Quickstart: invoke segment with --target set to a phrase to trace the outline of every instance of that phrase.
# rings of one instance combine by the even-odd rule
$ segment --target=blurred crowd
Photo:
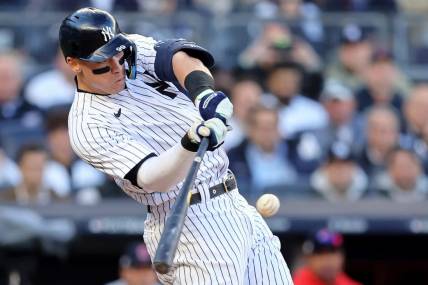
[[[246,11],[259,11],[266,10],[262,13],[278,13],[286,15],[295,13],[300,3],[315,5],[324,11],[382,11],[393,12],[398,10],[415,11],[419,11],[427,8],[427,4],[417,0],[310,0],[222,0],[218,1],[196,0],[163,0],[159,1],[127,0],[116,1],[84,0],[69,1],[63,0],[53,1],[31,0],[16,0],[12,1],[2,0],[0,4],[2,8],[11,11],[26,9],[31,10],[69,11],[84,6],[98,6],[104,9],[118,11],[136,11],[164,13],[170,13],[182,9],[186,10],[193,9],[213,14]]]
[[[428,168],[426,129],[428,125],[428,84],[421,82],[412,82],[396,63],[393,55],[387,48],[377,46],[359,26],[351,24],[344,26],[340,32],[340,41],[330,60],[323,60],[309,44],[278,23],[267,23],[262,36],[241,53],[243,60],[246,64],[230,75],[232,82],[228,89],[236,110],[233,124],[234,129],[227,139],[225,145],[229,153],[230,167],[235,173],[242,188],[248,190],[246,194],[258,196],[263,192],[272,192],[298,197],[321,197],[330,201],[355,200],[366,198],[382,197],[402,202],[425,199],[428,188],[426,175]]]
[[[42,1],[36,0],[0,1],[0,11],[66,11],[87,5],[114,11],[139,11],[157,14],[170,14],[182,10],[196,11],[205,15],[218,15],[245,11],[267,20],[249,44],[240,49],[234,66],[217,65],[213,71],[218,89],[227,92],[234,105],[233,129],[228,136],[224,145],[229,155],[231,169],[236,175],[241,192],[248,197],[257,197],[265,191],[305,199],[315,198],[336,201],[383,198],[401,202],[426,200],[428,188],[428,83],[413,80],[402,70],[388,44],[381,42],[366,29],[354,23],[348,23],[337,30],[335,46],[326,50],[325,35],[320,16],[325,11],[357,12],[362,11],[380,11],[387,13],[422,11],[428,10],[428,5],[423,1],[375,0],[278,0],[274,1],[232,0],[210,1],[199,0],[125,1]],[[57,201],[73,201],[85,204],[94,204],[106,198],[121,198],[125,196],[112,180],[78,159],[73,152],[68,137],[67,116],[74,94],[73,76],[59,51],[52,57],[48,68],[28,74],[27,63],[35,60],[21,47],[2,45],[0,40],[0,201],[16,202],[20,204],[45,204]],[[279,17],[285,21],[271,20]]]

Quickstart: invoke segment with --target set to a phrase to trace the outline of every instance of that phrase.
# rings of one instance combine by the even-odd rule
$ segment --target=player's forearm
[[[187,76],[193,71],[197,70],[205,72],[211,76],[209,69],[198,59],[190,56],[186,53],[182,51],[178,51],[180,52],[175,53],[173,57],[172,62],[174,73],[181,86],[186,89],[185,80]]]
[[[196,154],[183,148],[181,144],[178,144],[160,155],[149,159],[142,164],[138,172],[137,181],[138,185],[148,192],[168,192],[171,188],[184,179]]]
[[[183,52],[177,52],[174,56],[172,61],[175,75],[179,82],[187,91],[187,95],[198,109],[203,120],[208,120],[216,117],[218,118],[222,118],[226,125],[233,112],[233,105],[224,93],[219,91],[214,91],[215,87],[214,79],[205,65],[198,59],[192,57]]]

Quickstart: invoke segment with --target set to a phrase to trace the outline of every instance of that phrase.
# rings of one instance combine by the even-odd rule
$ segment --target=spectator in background
[[[280,132],[283,137],[293,137],[296,133],[323,128],[328,125],[328,119],[327,114],[320,104],[300,94],[303,77],[302,67],[298,64],[293,62],[286,62],[275,65],[270,71],[267,77],[266,82],[267,90],[275,97],[278,102],[279,107],[280,125]]]
[[[278,128],[278,114],[276,110],[260,106],[258,106],[250,110],[247,117],[248,133],[248,139],[243,142],[238,146],[232,149],[228,152],[230,164],[229,167],[235,174],[243,193],[256,196],[260,194],[264,188],[275,185],[284,185],[288,183],[294,183],[297,178],[297,173],[290,159],[292,152],[288,147],[284,139],[281,138]]]
[[[258,75],[259,80],[264,81],[270,70],[276,65],[280,63],[295,62],[301,66],[301,75],[303,79],[301,82],[301,90],[306,96],[317,99],[319,93],[322,85],[322,80],[323,76],[321,72],[322,64],[321,60],[313,48],[307,42],[292,34],[291,30],[282,23],[268,22],[263,27],[261,35],[253,41],[253,43],[242,52],[239,57],[240,66],[245,69],[249,69]]]
[[[119,271],[120,279],[112,282],[107,283],[106,285],[154,285],[158,284],[155,272],[153,271],[150,257],[145,244],[141,243],[132,243],[127,246],[127,248],[121,256],[119,260]]]
[[[72,103],[74,96],[75,89],[74,84],[74,74],[70,68],[66,63],[60,49],[59,48],[54,60],[54,68],[50,70],[41,73],[33,77],[27,84],[24,94],[27,101],[43,110],[59,105],[67,105]]]
[[[225,140],[224,147],[227,151],[228,150],[240,144],[244,139],[247,135],[247,132],[245,124],[246,119],[251,109],[252,108],[260,103],[262,94],[262,89],[260,85],[256,81],[249,79],[243,79],[236,82],[232,88],[230,93],[232,102],[234,107],[234,113],[232,118],[229,122],[232,128]]]
[[[55,201],[65,200],[66,195],[59,195],[47,186],[43,179],[48,157],[46,150],[41,145],[33,144],[23,145],[18,154],[17,161],[21,173],[22,179],[19,185],[12,190],[0,192],[2,200],[15,202],[24,205],[32,204],[45,205]]]
[[[424,127],[428,122],[428,85],[422,84],[413,88],[408,98],[405,103],[404,112],[406,123],[405,129],[407,134],[419,137],[422,135]]]
[[[303,7],[304,4],[302,0],[278,0],[278,6],[280,15],[284,17],[286,20],[291,21],[298,19],[305,16],[304,11],[302,11]]]
[[[358,159],[360,166],[364,169],[371,180],[376,179],[376,176],[385,170],[387,157],[391,150],[395,148],[399,142],[399,133],[400,125],[398,116],[392,108],[384,106],[380,107],[374,107],[369,110],[366,115],[366,142],[358,154]]]
[[[17,123],[17,127],[41,127],[42,121],[42,116],[37,107],[31,104],[21,97],[20,93],[22,86],[22,75],[21,68],[23,64],[20,57],[16,53],[10,52],[1,53],[0,51],[0,126],[7,124],[13,121]]]
[[[300,0],[280,0],[278,1],[258,1],[254,5],[254,12],[256,16],[265,19],[282,18],[286,20],[295,35],[297,35],[310,43],[313,48],[320,52],[324,35],[323,25],[321,19],[321,10],[313,3]]]
[[[421,160],[423,165],[424,171],[424,172],[427,176],[428,172],[428,121],[423,128],[422,133],[421,139],[414,141],[414,143],[410,145],[417,155]]]
[[[324,29],[321,17],[321,11],[318,6],[313,3],[300,0],[278,0],[279,10],[279,14],[289,22],[294,34],[298,35],[308,41],[311,45],[319,54],[324,52]]]
[[[68,119],[68,111],[64,108],[51,109],[47,114],[46,123],[47,137],[47,141],[49,153],[49,160],[46,167],[46,180],[49,186],[58,193],[65,194],[75,193],[83,189],[93,189],[89,191],[97,191],[94,189],[104,183],[105,176],[94,168],[76,157],[71,147],[68,132],[67,117]]]
[[[423,161],[424,168],[427,174],[428,172],[428,96],[428,85],[424,84],[421,84],[414,87],[405,101],[403,108],[404,117],[405,119],[404,132],[400,142],[405,147],[414,149],[416,153]]]
[[[343,244],[343,236],[338,233],[330,231],[327,229],[322,229],[318,231],[304,242],[302,249],[305,259],[305,265],[294,274],[293,279],[295,285],[361,285],[361,284],[353,280],[343,271],[345,260],[345,256]]]
[[[395,201],[400,202],[414,202],[426,200],[428,189],[428,182],[427,178],[423,172],[422,164],[418,156],[413,151],[402,148],[397,148],[392,151],[388,157],[387,169],[383,174],[379,176],[376,182],[376,189],[380,191],[383,194]]]
[[[3,151],[0,145],[0,192],[6,190],[14,188],[18,185],[21,178],[20,170],[19,169],[15,162],[6,155]]]
[[[366,193],[368,184],[368,180],[366,175],[353,158],[350,146],[342,142],[334,142],[330,148],[326,163],[313,173],[311,179],[311,185],[316,192],[329,201],[333,202],[346,201],[355,201],[361,198]]]
[[[13,51],[7,51],[5,52],[0,52],[0,134],[3,151],[10,157],[15,157],[18,150],[24,142],[33,141],[43,141],[43,136],[42,128],[43,118],[42,113],[38,108],[27,101],[21,96],[22,82],[22,72],[21,68],[24,66],[22,57]]]
[[[339,81],[333,79],[327,81],[321,94],[320,100],[328,114],[328,125],[315,132],[322,150],[326,152],[335,141],[340,141],[350,145],[353,149],[357,146],[362,144],[363,140],[363,135],[364,129],[362,117],[356,113],[356,101],[353,92]]]
[[[281,46],[284,52],[288,52],[291,51],[292,41],[292,33],[287,27],[279,23],[271,22],[264,25],[260,34],[240,55],[240,64],[243,68],[248,69],[257,67],[265,71],[270,69],[275,63],[280,62],[283,56],[276,47]]]
[[[327,77],[335,79],[345,84],[354,91],[355,91],[362,87],[365,73],[370,64],[371,57],[373,52],[373,48],[371,43],[368,39],[367,36],[360,27],[354,24],[349,24],[342,28],[340,39],[340,45],[334,59],[327,68]]]
[[[392,54],[385,50],[376,50],[373,55],[371,62],[364,76],[365,85],[356,93],[358,105],[358,110],[361,112],[374,105],[388,105],[393,107],[400,113],[404,95],[401,90],[406,90],[407,82],[395,65]]]
[[[321,62],[318,56],[308,43],[294,36],[288,27],[280,23],[272,22],[268,22],[264,26],[261,34],[256,38],[252,44],[241,53],[240,58],[240,63],[242,67],[248,69],[253,68],[257,68],[265,73],[275,65],[275,64],[286,61],[294,61],[300,64],[307,72],[315,71],[319,71],[321,67]]]

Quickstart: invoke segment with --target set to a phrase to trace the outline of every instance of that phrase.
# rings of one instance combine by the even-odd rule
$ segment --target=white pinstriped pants
[[[280,250],[280,240],[274,236],[263,219],[255,209],[247,203],[236,189],[217,197],[205,203],[193,204],[189,208],[175,258],[173,269],[167,274],[158,274],[159,280],[164,284],[237,284],[241,285],[266,284],[291,285],[293,284],[289,270]],[[153,213],[148,214],[145,224],[144,239],[150,254],[153,258],[162,232],[165,219],[165,213],[164,208],[170,208],[170,202],[166,205],[151,208]]]

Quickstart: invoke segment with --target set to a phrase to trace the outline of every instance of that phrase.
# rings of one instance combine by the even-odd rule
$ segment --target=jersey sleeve
[[[146,37],[136,34],[132,34],[128,37],[136,44],[137,50],[137,68],[143,69],[143,72],[147,72],[152,76],[159,80],[160,79],[157,75],[155,71],[155,61],[157,52],[155,48],[157,41],[150,37]]]
[[[85,127],[74,133],[71,140],[73,149],[79,157],[97,169],[113,177],[129,180],[134,185],[138,187],[136,180],[138,168],[144,161],[149,158],[157,155],[154,151],[141,143],[133,139],[126,134],[116,131],[112,129],[94,124],[88,123]]]

